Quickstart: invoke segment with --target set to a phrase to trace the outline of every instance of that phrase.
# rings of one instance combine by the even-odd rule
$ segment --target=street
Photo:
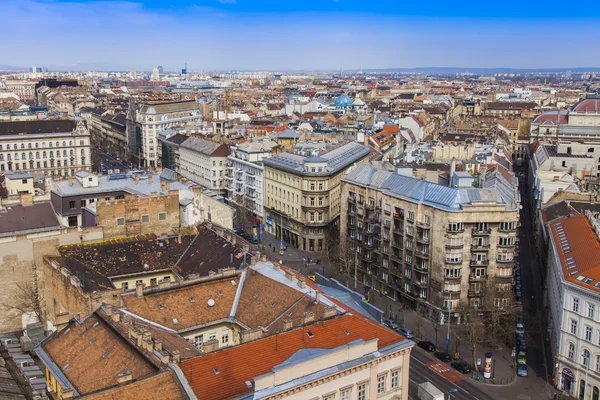
[[[126,172],[129,168],[124,164],[122,160],[117,161],[114,157],[98,148],[92,146],[92,169],[97,172],[100,171],[105,174],[110,170],[114,170],[118,169],[120,173]]]

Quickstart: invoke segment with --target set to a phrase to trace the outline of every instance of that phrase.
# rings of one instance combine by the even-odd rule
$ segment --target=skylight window
[[[586,278],[585,280],[585,284],[589,284],[588,285],[592,283],[593,281],[593,279],[591,278]]]
[[[213,368],[213,371],[215,374],[216,375],[220,374],[220,370],[217,368]]]
[[[309,338],[313,338],[314,336],[314,335],[311,331],[307,331],[307,334]]]

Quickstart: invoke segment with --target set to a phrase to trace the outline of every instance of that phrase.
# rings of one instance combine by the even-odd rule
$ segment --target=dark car
[[[434,355],[435,357],[444,362],[449,362],[451,361],[451,357],[448,353],[442,352],[435,352]]]
[[[453,362],[452,361],[451,366],[459,372],[463,374],[466,374],[471,372],[472,371],[471,366],[470,364],[462,360],[458,360],[458,361]]]
[[[417,345],[429,352],[433,352],[436,350],[436,346],[431,342],[427,341],[420,341]]]

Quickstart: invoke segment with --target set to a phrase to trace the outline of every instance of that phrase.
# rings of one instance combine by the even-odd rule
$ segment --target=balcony
[[[491,233],[491,229],[489,228],[486,229],[472,228],[472,235],[475,236],[489,236]]]
[[[420,250],[415,250],[414,253],[415,256],[424,259],[429,259],[430,255],[429,253],[424,252]]]
[[[429,244],[429,242],[430,242],[428,237],[424,237],[419,235],[416,236],[416,241],[423,244]]]
[[[365,203],[365,207],[368,211],[369,210],[373,211],[375,209],[375,205],[373,204],[367,203],[366,205]]]
[[[504,260],[498,259],[496,260],[497,264],[503,264],[503,266],[503,267],[507,267],[504,264],[512,264],[516,261],[514,259],[510,260]]]
[[[351,216],[356,216],[356,211],[351,208],[348,208],[347,214]]]
[[[503,228],[499,227],[498,230],[499,232],[504,233],[509,233],[514,232],[516,231],[516,227],[514,228]]]
[[[373,242],[365,242],[363,245],[364,248],[369,250],[373,249]]]
[[[392,244],[393,247],[398,249],[401,250],[403,249],[403,243],[401,242],[394,241]]]
[[[445,248],[449,250],[454,249],[462,249],[464,246],[464,244],[457,244],[449,245],[451,244],[446,244]]]
[[[400,264],[401,264],[403,260],[402,261],[402,256],[394,253],[392,253],[391,256],[392,261],[394,261]]]
[[[389,270],[391,274],[397,277],[403,278],[401,277],[403,277],[401,269],[394,268],[390,268]]]
[[[471,251],[474,252],[488,251],[490,249],[490,245],[489,244],[483,245],[479,245],[473,244],[471,247]]]
[[[394,213],[393,218],[399,220],[403,220],[404,218],[404,214],[402,213]]]
[[[460,296],[461,292],[460,288],[459,290],[454,290],[450,291],[444,290],[443,289],[442,294],[446,296],[451,297],[454,299],[458,299]]]
[[[251,176],[255,176],[257,174],[253,171],[251,170],[247,170],[249,171],[246,171],[246,174]]]
[[[408,230],[406,231],[406,235],[410,237],[414,237],[414,231],[410,232],[412,231]]]
[[[428,282],[418,280],[413,282],[414,285],[419,287],[422,288],[428,288]]]
[[[419,264],[415,264],[414,267],[415,271],[422,273],[429,273],[429,268],[427,265]]]
[[[356,197],[350,196],[348,198],[348,202],[354,204],[356,203]]]
[[[256,193],[254,192],[248,192],[247,191],[246,196],[252,199],[255,199],[256,197]]]
[[[462,280],[462,276],[444,276],[443,280],[444,279],[446,281],[454,281],[452,282],[460,281]]]
[[[430,224],[425,222],[420,221],[416,221],[418,222],[416,223],[418,227],[425,229],[430,229]]]
[[[395,226],[393,230],[394,234],[402,235],[403,236],[404,234],[403,227],[401,227]]]
[[[482,289],[476,290],[469,289],[467,295],[468,293],[468,297],[480,297],[484,296],[484,292]]]
[[[446,264],[455,265],[459,265],[463,263],[463,259],[457,260],[446,259],[445,262]]]
[[[462,229],[456,230],[446,229],[446,233],[449,234],[461,234],[465,232],[464,228]]]
[[[500,244],[500,243],[496,246],[499,248],[510,248],[515,247],[515,243],[509,244]]]
[[[469,277],[469,282],[482,282],[487,281],[488,277],[488,275],[479,275],[470,274]]]
[[[513,279],[512,275],[495,275],[494,279],[495,279],[496,282],[501,283],[509,283],[513,281]]]
[[[480,261],[474,260],[470,260],[470,266],[473,267],[487,267],[489,264],[489,260],[484,260]]]

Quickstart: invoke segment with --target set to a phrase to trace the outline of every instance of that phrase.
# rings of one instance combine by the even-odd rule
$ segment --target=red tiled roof
[[[600,113],[600,99],[584,99],[577,104],[572,108],[572,112],[585,113]]]
[[[600,289],[594,285],[600,281],[600,242],[586,216],[581,214],[572,217],[555,221],[551,223],[551,229],[558,256],[560,260],[564,277],[568,281],[600,293]],[[581,276],[594,279],[586,285],[585,280],[577,280]]]
[[[251,392],[245,382],[271,371],[273,367],[284,362],[300,349],[307,348],[319,348],[332,349],[359,339],[367,341],[378,338],[378,348],[380,349],[404,340],[402,336],[380,325],[352,315],[347,315],[328,320],[237,346],[228,348],[187,360],[182,361],[181,367],[189,382],[198,397],[203,400],[218,400],[234,398]],[[219,373],[215,375],[214,368],[218,369]],[[312,333],[312,337],[308,336],[307,331]]]

